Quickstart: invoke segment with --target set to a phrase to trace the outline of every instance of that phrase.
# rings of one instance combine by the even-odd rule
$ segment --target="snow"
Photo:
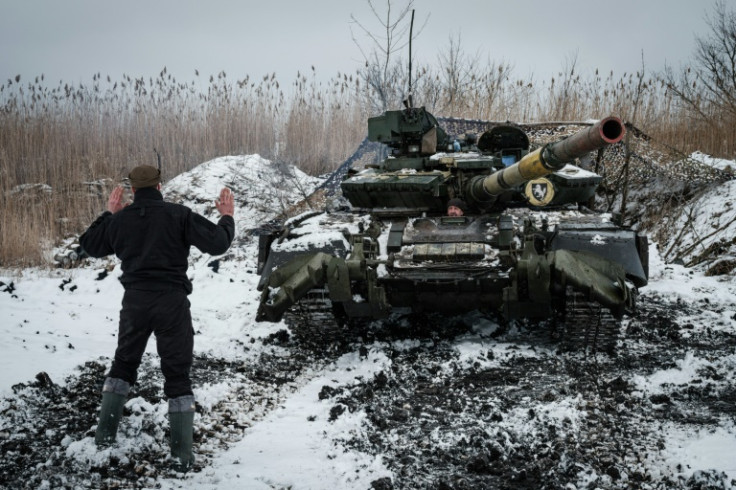
[[[100,355],[115,352],[119,305],[124,290],[118,281],[95,281],[99,271],[92,269],[81,269],[70,271],[44,271],[33,269],[24,271],[19,275],[0,274],[0,282],[16,286],[13,293],[0,294],[0,334],[3,338],[2,353],[0,357],[0,393],[7,395],[13,384],[32,379],[39,371],[45,371],[54,379],[61,379],[81,363]],[[65,286],[62,282],[71,279]]]
[[[643,390],[649,393],[656,392],[660,392],[663,385],[674,384],[685,384],[698,377],[698,371],[711,364],[706,360],[692,356],[689,352],[684,358],[676,361],[676,367],[669,369],[657,371],[647,376],[636,376],[634,379],[635,383]]]
[[[720,247],[722,259],[736,257],[736,247],[733,242],[736,235],[736,180],[729,180],[714,188],[708,188],[702,191],[682,207],[672,221],[663,224],[670,232],[667,243],[662,243],[663,254],[671,261],[676,256],[686,264],[697,265],[699,255],[706,253],[716,247]],[[701,153],[695,153],[690,157],[694,160],[722,170],[729,170],[733,173],[736,168],[736,162],[731,160],[717,159]]]
[[[668,438],[664,455],[668,464],[674,467],[686,462],[680,472],[685,475],[689,476],[697,472],[717,468],[726,473],[729,478],[736,478],[736,461],[734,449],[736,445],[736,427],[732,422],[715,430],[685,431],[678,427],[672,426],[666,428]]]
[[[695,152],[691,154],[690,158],[694,160],[719,169],[724,170],[729,169],[736,170],[736,167],[733,160],[731,160],[716,158],[701,152]]]
[[[372,480],[392,476],[380,457],[344,447],[342,440],[361,433],[366,413],[347,411],[330,422],[331,404],[320,402],[319,393],[324,386],[343,387],[391,368],[391,359],[378,349],[371,349],[366,357],[351,352],[330,363],[303,374],[275,399],[275,408],[256,406],[250,414],[243,414],[243,436],[225,448],[206,448],[216,453],[211,465],[184,478],[158,480],[161,489],[369,488]],[[195,328],[195,354],[214,356],[246,364],[254,362],[265,349],[278,350],[259,341],[285,325],[254,322],[259,297],[256,272],[257,242],[245,233],[300,199],[295,186],[308,192],[320,182],[293,169],[280,170],[257,155],[217,158],[167,182],[163,194],[215,219],[212,202],[223,185],[234,189],[236,204],[237,245],[227,254],[240,260],[223,261],[216,273],[210,264],[214,258],[192,251],[189,274],[195,289],[190,297]],[[115,259],[98,259],[74,270],[0,270],[0,396],[9,397],[15,384],[29,381],[42,370],[58,385],[88,360],[103,360],[107,365],[115,349],[119,306],[123,290],[117,279],[121,269]],[[668,442],[662,453],[652,458],[662,471],[673,468],[688,476],[712,468],[736,479],[736,428],[732,419],[715,428],[687,432],[674,422],[660,428]],[[651,244],[650,283],[641,294],[680,298],[686,302],[708,301],[724,308],[712,308],[712,328],[736,330],[736,311],[732,308],[736,285],[733,277],[707,277],[699,270],[664,262],[656,244]],[[166,402],[152,405],[136,397],[126,403],[134,413],[116,447],[99,451],[91,437],[63,441],[68,455],[80,461],[103,462],[111,457],[134,458],[137,451],[164,435],[146,433],[139,425],[150,416],[165,426]],[[523,346],[509,351],[509,344],[493,341],[489,336],[498,326],[480,318],[472,335],[456,341],[457,362],[490,367],[510,356],[536,357],[539,351]],[[690,355],[674,360],[672,368],[635,376],[636,389],[645,397],[662,392],[669,385],[686,383],[700,376],[700,370],[716,363],[736,365],[736,355],[711,360]],[[729,220],[736,211],[736,182],[731,182],[718,199],[705,196],[693,205],[701,232],[713,228],[712,217],[720,211]],[[553,425],[575,424],[586,416],[584,401],[574,394],[538,405],[535,410]],[[232,396],[237,386],[221,381],[195,386],[195,398],[206,411]],[[528,418],[526,413],[514,413],[502,422],[523,427]],[[391,345],[397,351],[414,349],[420,340],[402,340]],[[150,341],[148,352],[155,353],[155,343]],[[711,159],[714,165],[734,165]],[[734,204],[723,208],[724,199]]]
[[[589,171],[577,166],[571,164],[567,164],[560,170],[556,172],[563,175],[569,179],[582,179],[594,177],[599,176],[593,172]]]
[[[696,270],[673,264],[666,264],[657,250],[657,245],[653,244],[650,249],[650,282],[643,295],[659,294],[664,297],[675,297],[691,303],[702,303],[704,299],[715,308],[710,312],[713,320],[706,325],[714,330],[727,329],[732,332],[736,329],[736,309],[733,305],[733,299],[736,294],[736,282],[732,276],[728,278],[706,277]],[[689,431],[675,424],[668,424],[660,429],[667,437],[662,456],[664,466],[679,468],[679,473],[689,477],[699,471],[714,469],[724,472],[730,480],[736,478],[736,429],[733,420],[723,420],[720,427]],[[701,358],[687,352],[683,358],[674,360],[675,367],[634,377],[635,383],[645,396],[666,392],[668,387],[683,385],[702,378],[703,370],[716,364],[729,366],[732,371],[736,366],[736,354],[717,358]],[[715,305],[730,305],[718,313]],[[683,322],[687,324],[688,318],[683,317]],[[697,331],[691,334],[698,335]]]
[[[371,481],[391,474],[383,467],[380,459],[361,453],[348,451],[332,440],[360,431],[364,413],[345,413],[330,424],[330,405],[317,402],[319,391],[326,385],[334,387],[347,384],[361,377],[367,378],[384,368],[390,361],[383,355],[370,355],[363,361],[354,353],[342,357],[317,377],[312,379],[256,426],[246,431],[242,440],[233,446],[209,468],[190,479],[191,488],[205,489],[278,488],[369,488]],[[170,485],[164,484],[163,488],[181,488],[178,480]]]
[[[164,187],[167,198],[174,201],[185,200],[187,205],[200,214],[212,214],[214,207],[213,203],[223,185],[229,187],[236,196],[236,227],[240,230],[256,227],[272,218],[279,212],[284,211],[311,193],[322,180],[310,176],[291,166],[280,166],[257,155],[221,157],[202,164],[190,171],[171,179]]]

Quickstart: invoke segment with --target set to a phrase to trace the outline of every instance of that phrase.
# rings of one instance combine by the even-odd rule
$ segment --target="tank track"
[[[292,306],[284,315],[284,321],[288,326],[297,342],[311,350],[323,352],[343,350],[351,341],[349,329],[338,318],[335,314],[327,289],[312,289],[309,293]]]
[[[597,303],[589,300],[581,293],[568,288],[566,296],[565,309],[562,325],[562,345],[564,349],[572,351],[580,351],[592,353],[603,352],[613,355],[620,333],[621,322],[612,316],[609,310]]]
[[[335,312],[327,290],[323,289],[313,289],[285,313],[284,321],[291,331],[296,342],[313,351],[338,353],[344,351],[360,337],[359,328],[350,328],[350,323],[342,320]],[[589,301],[584,294],[568,288],[566,296],[565,309],[558,327],[558,339],[563,350],[588,353],[604,352],[613,355],[620,335],[620,321],[613,317],[609,310],[594,301]]]

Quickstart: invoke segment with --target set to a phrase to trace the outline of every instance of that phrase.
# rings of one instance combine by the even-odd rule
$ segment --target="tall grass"
[[[164,178],[171,178],[209,159],[228,154],[259,154],[269,159],[291,163],[314,175],[328,172],[350,155],[365,136],[372,93],[357,75],[337,74],[327,82],[319,82],[315,72],[298,75],[293,83],[283,88],[274,74],[255,79],[230,80],[224,72],[204,77],[195,72],[193,81],[179,82],[165,68],[154,78],[124,76],[119,81],[96,73],[89,84],[48,86],[42,75],[29,82],[17,76],[0,86],[0,266],[44,264],[49,246],[83,230],[104,207],[108,193],[136,164],[156,164],[156,150],[162,158]],[[731,124],[721,131],[718,125],[693,125],[661,82],[634,74],[582,77],[571,68],[544,82],[516,79],[508,66],[492,64],[468,67],[462,85],[450,85],[440,71],[421,67],[413,99],[439,116],[504,121],[560,121],[599,118],[612,112],[627,120],[636,114],[635,124],[663,142],[687,152],[697,150],[733,157],[736,137]],[[42,184],[48,187],[23,187],[29,184]]]

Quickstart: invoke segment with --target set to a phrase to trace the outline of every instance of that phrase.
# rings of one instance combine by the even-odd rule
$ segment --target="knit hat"
[[[456,207],[460,209],[465,213],[468,211],[467,204],[461,199],[457,198],[453,198],[448,201],[447,206],[448,208],[452,206]]]
[[[160,170],[152,166],[146,165],[141,165],[136,167],[130,172],[129,177],[131,187],[138,189],[149,187],[154,187],[161,182],[161,174]]]

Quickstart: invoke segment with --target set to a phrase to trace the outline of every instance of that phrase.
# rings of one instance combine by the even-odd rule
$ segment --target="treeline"
[[[132,167],[142,163],[155,165],[159,154],[165,178],[170,178],[214,157],[232,154],[258,154],[275,161],[290,163],[313,175],[327,173],[347,158],[366,135],[366,119],[384,107],[398,108],[406,93],[406,78],[400,61],[389,78],[381,78],[379,88],[367,70],[352,74],[338,74],[327,82],[320,82],[315,72],[300,74],[286,87],[273,74],[257,79],[230,80],[224,72],[202,78],[196,71],[193,81],[179,81],[164,69],[154,78],[124,76],[118,80],[96,73],[90,83],[48,85],[43,75],[29,81],[15,76],[0,87],[0,266],[19,266],[49,262],[48,251],[63,238],[79,233],[103,209],[110,189],[124,178]],[[696,150],[731,158],[736,152],[736,118],[714,102],[698,101],[697,112],[683,102],[676,75],[647,75],[643,66],[641,72],[616,76],[612,73],[580,76],[573,60],[556,77],[541,82],[517,79],[507,64],[469,62],[458,49],[451,47],[437,67],[419,67],[414,75],[413,100],[438,116],[517,122],[589,120],[615,114],[639,127],[653,137],[686,153]]]

